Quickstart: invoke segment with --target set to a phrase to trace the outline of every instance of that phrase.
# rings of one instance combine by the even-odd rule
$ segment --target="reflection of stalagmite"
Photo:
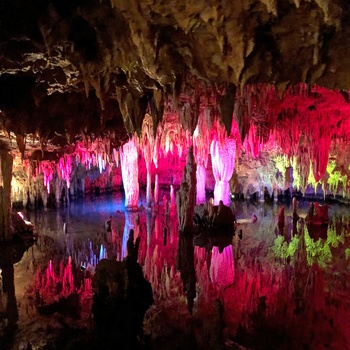
[[[196,280],[194,264],[194,251],[193,238],[191,234],[180,233],[176,258],[176,266],[179,271],[180,269],[181,276],[186,294],[188,304],[188,308],[191,314],[192,313],[193,307],[193,302],[196,295]]]
[[[285,220],[285,216],[284,207],[281,207],[279,212],[278,219],[278,228],[280,235],[284,235]]]
[[[139,226],[137,222],[138,213],[132,212],[125,212],[125,223],[123,236],[122,241],[122,245],[121,260],[125,258],[127,255],[127,243],[129,238],[130,230],[134,230],[134,234],[137,238],[139,234]]]
[[[224,248],[221,254],[218,247],[213,247],[212,253],[212,257],[210,267],[210,277],[212,281],[219,287],[224,288],[230,285],[234,282],[234,261],[232,244]]]
[[[179,190],[176,195],[177,209],[180,230],[184,230],[193,227],[194,210],[196,198],[196,165],[194,161],[193,148],[189,147],[187,162],[185,169],[181,185]]]
[[[3,286],[3,290],[7,297],[6,315],[7,315],[10,327],[14,326],[18,320],[18,313],[16,296],[15,292],[14,277],[14,268],[12,263],[2,266]]]
[[[138,204],[139,194],[138,171],[138,150],[137,143],[133,138],[127,143],[122,146],[120,150],[120,157],[122,173],[123,183],[125,194],[125,206],[130,209],[136,208]]]
[[[296,224],[296,222],[299,218],[299,216],[297,212],[298,205],[299,203],[295,197],[294,197],[292,201],[293,215],[293,223],[295,222]]]

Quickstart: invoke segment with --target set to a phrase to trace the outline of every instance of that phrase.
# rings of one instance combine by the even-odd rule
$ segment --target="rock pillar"
[[[182,182],[179,190],[176,194],[176,198],[177,210],[179,225],[180,230],[183,231],[187,229],[191,229],[193,226],[194,209],[196,201],[196,164],[194,158],[193,152],[193,148],[190,146],[188,154],[186,168],[185,166]]]
[[[9,240],[12,238],[11,231],[11,222],[10,218],[11,208],[11,182],[12,178],[13,156],[6,151],[2,151],[0,155],[1,159],[1,165],[0,188],[0,240]]]

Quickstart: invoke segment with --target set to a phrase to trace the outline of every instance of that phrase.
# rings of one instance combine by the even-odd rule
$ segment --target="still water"
[[[138,212],[125,212],[123,197],[119,193],[107,196],[88,197],[83,201],[75,201],[60,209],[24,212],[25,217],[35,225],[38,237],[35,243],[24,252],[23,257],[10,268],[3,269],[0,287],[0,322],[12,322],[18,325],[4,335],[1,349],[42,349],[69,348],[67,338],[72,329],[87,329],[93,333],[94,324],[91,308],[93,301],[91,281],[97,262],[104,258],[122,260],[127,254],[126,245],[131,228],[140,239],[138,261],[146,278],[152,285],[154,303],[144,317],[144,331],[149,340],[145,348],[166,349],[350,349],[350,222],[349,207],[332,204],[329,209],[330,221],[328,225],[313,227],[307,225],[304,220],[309,203],[300,203],[298,211],[301,219],[293,225],[290,208],[286,205],[284,227],[278,227],[279,204],[240,202],[231,203],[239,223],[236,234],[205,233],[197,234],[179,234],[175,207],[160,203],[158,209],[152,211],[142,209]],[[111,231],[106,233],[105,222],[111,217]],[[258,217],[255,223],[251,219],[254,214]]]

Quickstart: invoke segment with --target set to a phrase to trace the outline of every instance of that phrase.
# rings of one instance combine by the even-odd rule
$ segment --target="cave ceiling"
[[[194,130],[198,116],[196,112],[203,104],[214,104],[228,131],[237,98],[242,99],[247,86],[260,86],[265,83],[275,88],[281,96],[292,87],[302,83],[310,87],[315,85],[340,92],[341,100],[337,102],[340,112],[348,109],[350,84],[350,3],[346,0],[237,0],[231,1],[205,0],[51,0],[0,0],[0,105],[2,126],[8,132],[15,132],[19,140],[27,133],[37,133],[43,140],[53,140],[56,135],[63,135],[68,142],[81,133],[101,134],[113,130],[119,130],[120,139],[134,132],[140,133],[145,112],[150,112],[155,125],[161,120],[165,109],[176,109],[185,101],[190,101],[193,112],[188,115],[193,121],[181,120],[184,127]],[[319,105],[311,94],[305,105],[314,110]],[[245,135],[243,118],[238,118],[241,134]],[[323,99],[322,107],[328,103]]]

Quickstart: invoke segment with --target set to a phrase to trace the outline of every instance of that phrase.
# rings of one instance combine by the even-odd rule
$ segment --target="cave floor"
[[[349,207],[333,204],[329,208],[330,222],[327,226],[309,227],[304,221],[309,203],[300,203],[299,214],[301,219],[293,226],[290,206],[285,206],[285,226],[279,229],[277,223],[280,204],[232,202],[239,224],[236,233],[205,232],[180,234],[177,228],[176,208],[167,211],[161,202],[157,211],[144,210],[126,213],[120,193],[106,196],[87,197],[82,201],[75,201],[56,210],[24,211],[26,219],[34,223],[39,238],[24,254],[20,262],[16,263],[13,270],[14,296],[6,286],[11,285],[11,269],[4,274],[0,286],[0,329],[6,329],[0,349],[74,349],[78,338],[93,330],[91,276],[98,260],[103,258],[122,259],[127,255],[126,244],[131,227],[141,239],[138,261],[142,267],[145,278],[151,283],[155,302],[144,317],[144,337],[139,347],[160,349],[350,349],[350,277],[350,218]],[[106,232],[104,224],[112,216],[111,232]],[[9,318],[18,325],[11,328],[7,327]],[[254,213],[258,218],[256,222],[250,221]]]

